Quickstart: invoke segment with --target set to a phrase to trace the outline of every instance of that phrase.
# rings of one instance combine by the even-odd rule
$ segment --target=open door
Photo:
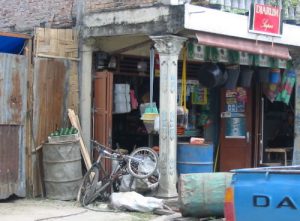
[[[93,115],[93,139],[97,140],[101,144],[107,146],[111,146],[112,134],[112,109],[113,77],[113,73],[106,71],[101,72],[96,72],[94,76],[93,83],[93,91],[94,95],[93,102],[93,106],[94,110]],[[111,171],[111,161],[107,159],[103,165],[106,171]]]
[[[221,121],[220,144],[220,171],[228,171],[232,169],[251,167],[252,155],[252,129],[253,124],[252,113],[252,96],[251,91],[252,90],[240,87],[233,90],[229,90],[223,89],[221,92]]]

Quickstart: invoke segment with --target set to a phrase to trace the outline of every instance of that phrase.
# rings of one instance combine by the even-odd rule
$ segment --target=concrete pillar
[[[160,113],[160,121],[159,144],[160,148],[159,155],[159,167],[160,175],[159,188],[157,196],[159,197],[166,198],[177,197],[176,183],[177,179],[176,166],[177,138],[177,77],[178,57],[182,47],[183,42],[186,41],[186,38],[169,35],[164,36],[151,36],[155,43],[155,47],[159,53],[160,59],[160,103],[159,107]]]
[[[294,135],[295,133],[294,144],[293,157],[292,164],[295,165],[297,164],[298,166],[300,163],[300,59],[296,59],[294,63],[294,67],[296,72],[295,97],[295,109],[294,128]]]
[[[91,137],[91,99],[92,77],[92,44],[84,42],[80,48],[81,57],[80,70],[80,78],[79,76],[80,82],[80,102],[79,106],[80,110],[80,121],[82,129],[82,135],[84,142],[88,149],[90,149],[90,143],[89,141]]]

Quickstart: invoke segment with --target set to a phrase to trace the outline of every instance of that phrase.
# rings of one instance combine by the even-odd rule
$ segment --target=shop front
[[[259,29],[269,17],[257,21],[250,14],[250,19],[246,16],[222,12],[215,10],[188,5],[186,5],[186,20],[185,27],[190,36],[196,35],[198,47],[202,49],[203,53],[195,53],[195,57],[199,59],[207,58],[207,50],[211,56],[210,61],[217,63],[221,66],[225,65],[225,69],[227,80],[220,89],[219,128],[219,137],[215,151],[220,171],[227,171],[231,169],[261,166],[283,165],[292,164],[293,153],[298,147],[294,147],[294,127],[297,123],[295,119],[295,98],[295,90],[297,71],[295,64],[297,56],[294,52],[299,45],[294,38],[294,33],[299,32],[299,27],[285,24],[281,26],[280,19],[275,20],[273,29]],[[208,22],[198,22],[202,20]],[[195,35],[193,30],[197,30]],[[256,15],[257,18],[262,15]]]
[[[138,19],[133,23],[124,15],[129,12],[142,13],[142,9],[132,9],[113,13],[115,20],[123,24],[122,30],[117,24],[101,23],[95,23],[97,15],[86,15],[85,24],[88,28],[83,32],[84,44],[81,49],[82,53],[81,76],[81,119],[85,141],[92,137],[104,144],[130,151],[136,147],[149,146],[159,149],[160,164],[159,168],[161,175],[158,195],[162,197],[172,197],[177,195],[176,185],[177,143],[189,141],[191,137],[203,137],[208,142],[213,144],[213,166],[215,171],[227,171],[231,169],[266,165],[281,162],[281,158],[268,153],[268,148],[288,148],[286,163],[290,163],[293,151],[298,148],[293,143],[294,137],[288,137],[293,142],[279,143],[275,137],[283,132],[272,131],[288,119],[291,124],[283,127],[292,129],[297,122],[294,119],[297,114],[297,105],[294,101],[297,97],[295,91],[297,67],[292,67],[289,49],[298,49],[300,42],[295,37],[300,30],[297,26],[284,25],[281,37],[276,37],[248,32],[247,16],[232,14],[188,4],[184,6],[165,6],[148,8],[152,12],[156,10],[157,14],[152,13],[148,21]],[[150,133],[141,118],[145,110],[141,109],[142,104],[155,102],[159,115],[159,131]],[[160,26],[151,26],[153,21],[161,21],[162,16],[164,21]],[[182,123],[179,115],[186,115],[188,120]],[[152,47],[156,49],[153,57],[150,52]],[[183,114],[179,111],[183,106]],[[174,14],[179,15],[174,20]],[[213,18],[223,18],[217,21]],[[288,90],[282,91],[283,86]],[[107,163],[108,170],[111,165]],[[151,76],[150,66],[153,71]],[[111,15],[107,12],[107,18]]]

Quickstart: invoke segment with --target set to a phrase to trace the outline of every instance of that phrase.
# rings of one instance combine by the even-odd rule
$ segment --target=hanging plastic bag
[[[135,192],[125,192],[121,193],[112,193],[110,197],[111,204],[113,208],[118,209],[128,210],[130,211],[149,212],[153,211],[155,209],[161,209],[165,206],[164,205],[163,199],[159,199],[152,197],[145,197]]]
[[[157,132],[159,132],[159,116],[156,116],[156,117],[154,121],[154,130]]]

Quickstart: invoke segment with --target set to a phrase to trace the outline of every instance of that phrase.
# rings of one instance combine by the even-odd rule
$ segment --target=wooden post
[[[32,57],[32,39],[28,39],[27,44],[24,51],[24,55],[27,56],[28,60],[28,65],[27,86],[28,84],[27,91],[27,111],[26,120],[25,124],[26,126],[26,139],[25,143],[26,149],[26,157],[25,161],[26,169],[26,195],[29,196],[33,196],[34,191],[33,188],[34,188],[33,181],[33,171],[32,150],[33,146],[32,139],[32,120],[33,98],[33,78]]]

